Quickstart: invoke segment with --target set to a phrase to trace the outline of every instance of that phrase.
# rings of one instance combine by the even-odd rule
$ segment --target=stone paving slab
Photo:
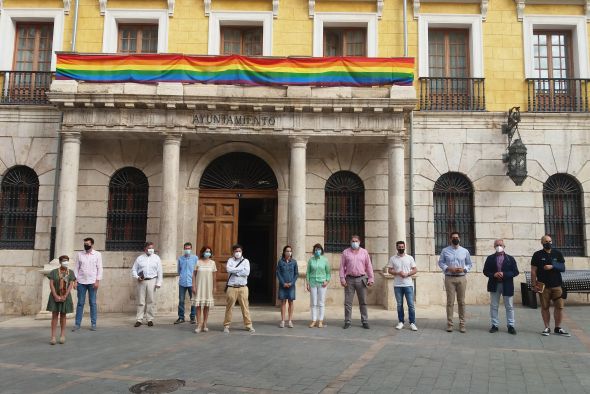
[[[439,307],[417,308],[418,332],[394,329],[395,313],[374,308],[369,311],[371,330],[360,328],[357,311],[351,329],[341,330],[342,308],[329,308],[328,328],[307,329],[308,313],[296,313],[295,329],[278,328],[278,308],[252,308],[256,334],[251,334],[243,330],[239,322],[233,323],[230,335],[221,333],[223,309],[216,306],[210,317],[210,332],[195,334],[191,324],[173,325],[174,315],[158,315],[155,326],[134,328],[133,316],[121,314],[99,315],[99,331],[93,332],[84,327],[77,333],[68,332],[66,345],[49,346],[49,321],[40,321],[27,317],[6,318],[0,322],[0,393],[126,393],[133,384],[152,379],[183,379],[187,384],[177,392],[218,393],[252,392],[259,393],[535,393],[590,393],[590,308],[580,305],[567,307],[564,324],[573,334],[571,338],[539,335],[542,328],[540,310],[519,307],[516,311],[518,336],[509,335],[503,326],[499,333],[489,334],[488,308],[484,306],[468,306],[467,334],[445,332],[444,309]]]

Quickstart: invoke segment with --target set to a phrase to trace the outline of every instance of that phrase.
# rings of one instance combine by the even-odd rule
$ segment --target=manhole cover
[[[185,381],[177,379],[170,379],[166,380],[151,380],[136,384],[130,387],[129,391],[133,393],[146,393],[150,394],[169,393],[176,391],[181,387],[185,386]]]

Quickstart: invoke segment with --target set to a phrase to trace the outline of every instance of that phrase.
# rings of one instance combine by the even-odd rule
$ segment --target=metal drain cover
[[[129,391],[136,394],[140,393],[155,394],[166,393],[170,393],[176,391],[181,387],[185,386],[185,381],[177,379],[169,379],[167,380],[151,380],[136,384],[130,387]]]

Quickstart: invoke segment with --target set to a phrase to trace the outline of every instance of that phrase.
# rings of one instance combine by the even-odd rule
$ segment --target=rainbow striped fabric
[[[77,80],[91,82],[135,82],[144,83],[171,82],[217,84],[264,85],[350,86],[411,85],[414,77],[414,58],[329,57],[323,58],[291,58],[228,56],[191,56],[171,54],[119,55],[94,55],[59,53],[57,57],[56,78]]]

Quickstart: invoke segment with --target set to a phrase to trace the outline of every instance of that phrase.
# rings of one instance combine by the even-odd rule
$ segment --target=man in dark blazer
[[[513,257],[505,253],[504,249],[505,245],[503,239],[499,239],[494,242],[495,253],[487,257],[484,266],[483,273],[488,279],[487,289],[490,294],[490,307],[491,327],[489,331],[491,333],[497,332],[499,323],[498,314],[500,296],[502,295],[504,300],[508,330],[510,334],[516,335],[514,314],[513,301],[514,289],[513,278],[519,275],[517,264]]]

